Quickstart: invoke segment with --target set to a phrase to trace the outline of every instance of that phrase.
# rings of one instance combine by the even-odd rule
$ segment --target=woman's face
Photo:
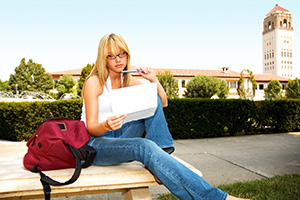
[[[107,66],[109,70],[119,73],[125,69],[127,65],[127,53],[122,50],[117,49],[114,51],[115,53],[114,55],[110,49],[108,52],[108,54],[106,58]]]

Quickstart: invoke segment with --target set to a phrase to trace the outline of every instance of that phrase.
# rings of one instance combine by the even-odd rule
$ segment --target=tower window
[[[283,28],[287,28],[287,19],[284,19],[283,24]]]
[[[271,30],[272,28],[270,20],[268,23],[268,30]]]

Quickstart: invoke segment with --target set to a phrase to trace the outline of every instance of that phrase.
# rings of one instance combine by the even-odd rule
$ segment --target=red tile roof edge
[[[222,78],[240,78],[240,73],[233,71],[229,70],[228,72],[224,72],[221,70],[217,70],[197,69],[177,69],[157,68],[153,68],[156,72],[157,73],[158,71],[162,72],[167,71],[171,71],[174,77],[193,77],[197,75],[204,75],[217,77]],[[270,74],[254,74],[256,81],[268,81],[273,80],[286,81],[286,82],[290,79],[283,77],[279,76]],[[61,75],[68,74],[80,76],[82,68],[77,69],[69,70],[53,72],[47,72],[51,75]],[[244,77],[249,77],[249,74],[244,74]]]

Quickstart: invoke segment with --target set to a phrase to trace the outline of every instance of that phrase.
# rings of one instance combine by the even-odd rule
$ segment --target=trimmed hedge
[[[52,102],[46,101],[22,102],[0,102],[0,117],[1,115],[0,124],[1,128],[0,133],[0,138],[3,139],[15,141],[27,140],[33,135],[40,124],[47,119],[55,117],[64,117],[72,119],[80,119],[81,115],[81,111],[82,103],[78,100],[61,100]]]
[[[170,99],[168,107],[164,108],[166,118],[170,131],[175,139],[179,139],[211,137],[221,136],[225,134],[233,135],[243,133],[268,133],[300,131],[300,100],[276,100],[256,101],[236,99],[215,99],[185,98],[183,99]],[[0,138],[15,141],[28,140],[35,132],[38,126],[46,119],[56,117],[65,117],[73,119],[80,119],[82,104],[80,100],[61,100],[52,102],[4,102],[0,103],[0,116],[1,114],[0,124],[1,128],[0,133]]]
[[[215,100],[209,99],[204,99],[193,98],[189,99],[175,99],[169,102],[169,106],[165,109],[165,113],[169,128],[174,138],[191,138],[212,137],[219,136],[225,133],[229,133],[232,134],[245,131],[252,132],[254,128],[253,125],[255,123],[254,118],[256,115],[257,110],[254,101],[247,100],[219,99]]]
[[[261,101],[257,102],[257,110],[259,111],[259,115],[257,121],[259,121],[261,126],[261,130],[268,129],[272,132],[286,132],[299,131],[300,129],[300,100],[267,100],[265,101]]]

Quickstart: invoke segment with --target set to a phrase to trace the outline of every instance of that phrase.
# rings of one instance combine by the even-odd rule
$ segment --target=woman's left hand
[[[156,74],[156,73],[152,68],[148,67],[141,67],[136,70],[142,70],[144,71],[139,73],[139,74],[151,82],[155,82],[157,81]]]

